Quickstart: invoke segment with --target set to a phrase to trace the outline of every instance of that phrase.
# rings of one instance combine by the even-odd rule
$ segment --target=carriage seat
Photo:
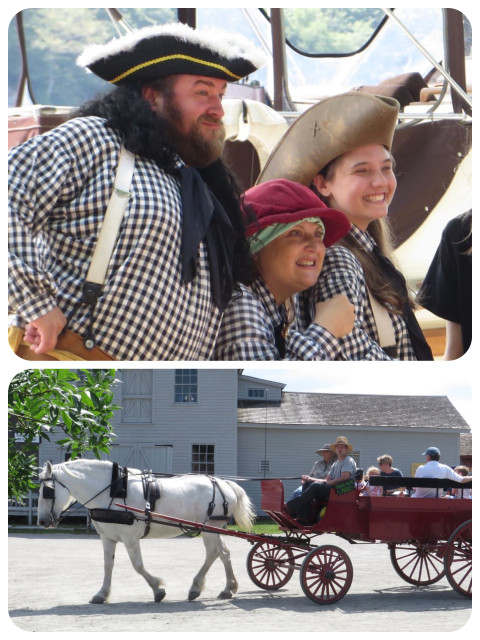
[[[292,529],[302,527],[288,512],[285,507],[284,494],[284,486],[280,479],[261,480],[262,501],[261,506],[263,511],[282,528]]]
[[[372,86],[368,85],[363,85],[352,89],[352,91],[358,91],[394,98],[399,102],[402,108],[414,102],[421,102],[421,91],[429,87],[419,72],[414,72],[399,75],[382,81],[377,85]]]
[[[440,490],[448,489],[452,487],[463,489],[472,488],[472,482],[460,483],[449,479],[429,478],[401,477],[374,476],[369,477],[369,483],[373,486],[383,486],[383,495],[385,496],[387,488],[392,487],[398,487],[400,484],[407,489],[409,495],[414,487],[431,488],[437,489],[437,497],[441,497]]]
[[[354,502],[357,498],[359,492],[355,488],[355,483],[352,481],[343,482],[343,487],[337,484],[338,490],[332,491],[328,502],[315,499],[311,501],[310,520],[309,524],[301,523],[290,515],[286,508],[284,500],[284,489],[282,481],[278,479],[261,480],[262,498],[261,507],[272,519],[282,526],[288,528],[309,526],[313,526],[328,514],[327,506],[333,502],[342,508],[348,503]]]

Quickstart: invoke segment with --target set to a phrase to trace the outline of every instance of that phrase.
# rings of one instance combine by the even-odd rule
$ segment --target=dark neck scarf
[[[210,191],[199,174],[194,168],[184,167],[180,169],[181,179],[182,217],[182,240],[181,244],[182,276],[184,283],[192,282],[196,274],[196,265],[199,243],[205,240],[207,245],[213,301],[216,307],[223,312],[231,297],[233,289],[233,255],[235,239],[235,234],[228,216],[220,203]]]
[[[402,316],[404,320],[411,342],[417,360],[433,360],[432,351],[425,338],[408,300],[408,295],[406,282],[404,276],[396,268],[391,261],[381,254],[377,246],[374,247],[373,254],[380,269],[395,289],[399,293],[405,298],[405,302]]]

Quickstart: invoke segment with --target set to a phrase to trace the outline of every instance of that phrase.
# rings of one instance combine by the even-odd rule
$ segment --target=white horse
[[[121,502],[136,508],[145,509],[144,475],[140,470],[128,469],[127,496],[123,499],[110,497],[113,463],[108,461],[79,459],[59,464],[45,463],[40,475],[40,486],[37,525],[47,528],[57,526],[62,513],[76,501],[86,506],[89,510],[108,509],[116,516],[127,513],[125,509],[114,505]],[[155,478],[155,484],[159,487],[160,495],[156,503],[155,511],[176,518],[224,527],[232,515],[238,525],[250,531],[254,521],[253,507],[245,491],[235,483],[200,475],[185,475],[177,477]],[[162,581],[148,573],[144,568],[139,541],[147,533],[149,538],[172,538],[184,533],[180,528],[155,523],[147,524],[144,515],[136,516],[132,524],[124,524],[94,521],[94,525],[102,540],[104,553],[104,580],[101,588],[89,602],[101,604],[107,602],[110,591],[115,551],[117,542],[124,542],[134,569],[144,578],[153,591],[155,601],[160,602],[166,594]],[[231,563],[229,551],[219,534],[201,533],[207,554],[205,562],[195,577],[188,594],[189,600],[197,599],[203,588],[206,574],[217,557],[224,563],[227,584],[218,598],[229,599],[237,590],[238,586]],[[209,511],[209,505],[214,502],[216,506]]]

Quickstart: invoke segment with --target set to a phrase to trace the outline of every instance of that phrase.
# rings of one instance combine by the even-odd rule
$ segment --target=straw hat
[[[395,99],[358,92],[351,92],[324,99],[306,111],[293,123],[274,149],[256,183],[278,178],[284,178],[310,186],[316,174],[332,160],[355,148],[369,144],[381,144],[390,151],[400,105]]]
[[[253,46],[249,40],[238,34],[232,34],[222,30],[212,29],[197,30],[179,22],[141,28],[101,45],[96,44],[88,46],[76,61],[79,66],[88,69],[101,78],[115,85],[144,84],[169,75],[184,74],[212,77],[234,82],[250,74],[266,63],[264,54]]]
[[[353,450],[353,446],[349,443],[347,438],[343,436],[338,436],[335,442],[331,444],[330,443],[330,448],[332,451],[336,451],[335,447],[339,444],[342,444],[347,446],[348,453],[349,453]]]

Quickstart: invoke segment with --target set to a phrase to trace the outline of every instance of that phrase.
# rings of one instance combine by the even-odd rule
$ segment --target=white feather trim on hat
[[[196,44],[219,54],[229,59],[240,57],[250,60],[258,68],[266,65],[266,56],[258,48],[254,47],[248,39],[239,34],[232,34],[223,30],[210,27],[201,30],[193,29],[187,25],[179,22],[160,25],[152,25],[134,31],[118,38],[114,38],[106,44],[94,44],[87,46],[83,53],[79,55],[76,61],[78,66],[85,68],[99,60],[119,53],[123,51],[127,52],[133,49],[139,41],[164,34],[188,42]]]

